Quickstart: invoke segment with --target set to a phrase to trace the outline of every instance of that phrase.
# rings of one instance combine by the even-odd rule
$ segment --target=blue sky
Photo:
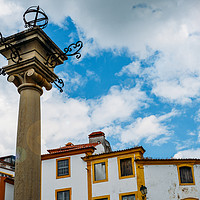
[[[22,16],[28,7],[34,5],[40,5],[49,17],[49,24],[44,30],[50,37],[62,50],[70,44],[79,40],[83,41],[82,57],[79,61],[72,57],[62,65],[56,67],[55,72],[65,83],[64,92],[60,94],[58,88],[53,88],[50,92],[45,91],[41,98],[42,104],[42,152],[45,153],[47,149],[61,146],[70,141],[76,144],[88,142],[88,134],[94,131],[104,131],[114,150],[128,148],[141,144],[146,150],[145,156],[157,158],[186,157],[200,157],[200,108],[199,104],[200,90],[200,27],[199,23],[200,15],[199,11],[200,1],[172,0],[167,1],[151,0],[106,0],[97,1],[85,0],[61,0],[57,2],[41,0],[29,1],[0,0],[0,31],[6,36],[24,30]],[[19,97],[15,87],[6,81],[6,77],[0,76],[1,86],[0,91],[0,120],[1,126],[0,155],[15,154],[15,149],[18,105]],[[1,57],[1,67],[6,65],[6,60]]]

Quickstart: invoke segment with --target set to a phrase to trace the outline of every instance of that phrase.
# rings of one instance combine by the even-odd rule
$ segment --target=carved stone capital
[[[43,90],[42,92],[42,87],[44,87],[47,89],[45,90],[50,90],[52,88],[52,84],[50,83],[33,69],[30,69],[24,73],[19,74],[15,74],[8,76],[8,80],[9,82],[13,82],[18,89],[19,94],[23,89],[34,89],[40,91],[40,92],[42,96]]]

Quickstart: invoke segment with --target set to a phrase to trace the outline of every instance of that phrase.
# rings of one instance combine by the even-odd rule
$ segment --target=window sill
[[[133,178],[136,176],[134,175],[130,175],[128,176],[120,176],[119,179],[122,179]]]
[[[62,176],[56,176],[56,179],[67,178],[71,176],[69,175],[66,175]]]

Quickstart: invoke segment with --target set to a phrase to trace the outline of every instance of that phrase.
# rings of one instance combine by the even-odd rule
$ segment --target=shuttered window
[[[128,176],[133,175],[133,169],[132,162],[132,158],[127,158],[125,159],[120,159],[120,164],[121,176]]]
[[[187,166],[184,166],[179,168],[180,175],[180,179],[181,183],[193,183],[194,181],[193,182],[192,168]]]

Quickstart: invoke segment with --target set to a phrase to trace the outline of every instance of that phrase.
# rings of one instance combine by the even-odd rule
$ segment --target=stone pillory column
[[[40,27],[35,27],[19,33],[5,38],[5,42],[0,47],[0,53],[6,57],[8,61],[8,65],[2,68],[8,76],[8,81],[13,83],[17,88],[20,95],[20,100],[18,122],[16,157],[15,179],[14,190],[14,200],[40,200],[41,180],[41,130],[40,107],[40,97],[43,92],[42,87],[46,87],[46,90],[50,90],[52,87],[51,83],[58,79],[57,75],[54,73],[52,68],[50,68],[45,64],[49,54],[64,54],[45,33]],[[58,59],[56,64],[62,64],[68,57],[63,56]],[[15,62],[15,53],[13,52],[16,48],[18,52],[18,62]]]

